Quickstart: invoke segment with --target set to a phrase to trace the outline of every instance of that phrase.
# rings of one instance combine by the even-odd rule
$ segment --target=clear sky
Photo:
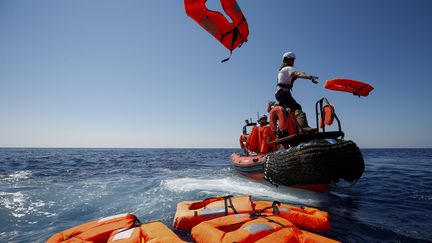
[[[76,0],[72,1],[44,0],[23,1],[0,0],[0,146],[65,147],[238,147],[238,139],[245,119],[265,112],[267,101],[274,100],[275,83],[282,54],[286,51],[294,51],[297,55],[296,68],[321,77],[318,86],[306,80],[297,80],[293,94],[308,115],[309,121],[314,125],[314,104],[321,97],[327,97],[335,106],[347,138],[353,140],[362,148],[391,147],[432,147],[432,45],[432,1],[372,0],[355,1],[333,0],[308,0],[238,1],[248,21],[250,30],[249,41],[235,51],[231,60],[225,64],[219,62],[230,54],[223,46],[185,14],[183,0]],[[347,93],[330,91],[323,88],[324,80],[345,77],[370,83],[376,88],[368,97],[358,98]],[[208,0],[209,9],[221,10],[218,0]]]

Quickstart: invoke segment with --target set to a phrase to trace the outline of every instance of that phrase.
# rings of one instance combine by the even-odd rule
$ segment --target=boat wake
[[[185,177],[187,178],[169,179],[163,181],[161,186],[171,191],[178,192],[191,192],[196,191],[205,192],[211,196],[231,194],[236,195],[246,194],[253,195],[255,200],[259,199],[266,200],[275,200],[287,203],[307,205],[314,206],[318,206],[321,202],[325,200],[325,195],[302,190],[283,187],[278,188],[262,183],[241,178],[233,178],[229,177],[220,179],[200,179]]]

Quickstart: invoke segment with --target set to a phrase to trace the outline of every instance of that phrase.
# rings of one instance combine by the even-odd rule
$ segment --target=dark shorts
[[[276,99],[279,103],[281,105],[285,107],[288,107],[291,111],[295,111],[299,109],[301,110],[302,108],[295,100],[292,96],[292,95],[290,91],[279,90],[275,95]]]

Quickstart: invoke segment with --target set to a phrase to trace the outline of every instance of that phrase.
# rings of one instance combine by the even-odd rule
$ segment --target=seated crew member
[[[267,118],[269,118],[265,115],[264,115],[260,117],[258,121],[259,126],[263,127],[267,125],[268,125],[268,121]]]

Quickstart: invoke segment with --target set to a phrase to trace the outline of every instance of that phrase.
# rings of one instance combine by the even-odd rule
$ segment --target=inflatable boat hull
[[[231,154],[232,164],[236,171],[243,175],[255,180],[265,180],[264,176],[265,156],[263,153],[262,155],[248,156],[242,155],[238,153]],[[304,184],[300,184],[290,185],[290,187],[319,192],[324,192],[328,190],[329,184],[327,183],[320,183],[316,184],[310,184],[308,185]]]
[[[242,174],[254,179],[265,179],[276,185],[281,185],[322,192],[327,190],[330,183],[339,181],[340,178],[349,182],[354,182],[360,178],[364,170],[364,161],[361,153],[355,142],[338,139],[317,139],[291,147],[287,149],[265,154],[251,156],[247,156],[235,153],[231,156],[233,167]]]

